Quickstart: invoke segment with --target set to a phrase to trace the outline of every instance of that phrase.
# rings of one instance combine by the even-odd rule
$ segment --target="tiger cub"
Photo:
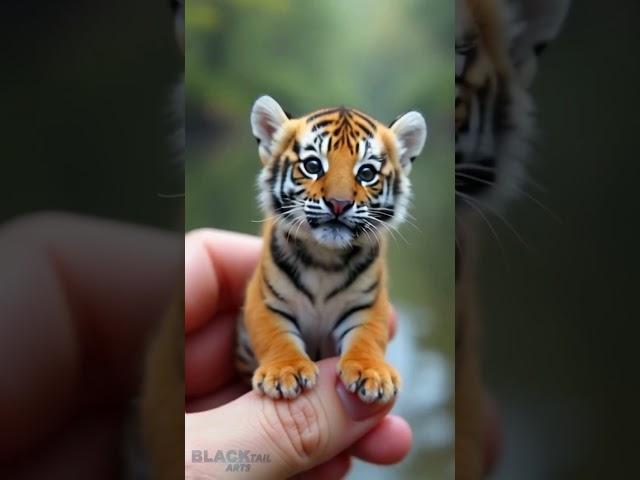
[[[245,303],[238,329],[237,363],[240,371],[252,375],[252,388],[274,399],[293,399],[316,384],[318,371],[314,361],[339,354],[338,374],[346,388],[365,402],[388,402],[396,396],[400,385],[399,374],[384,358],[388,337],[389,305],[385,259],[386,242],[385,231],[403,221],[410,195],[409,173],[413,162],[423,148],[428,133],[423,115],[414,111],[402,115],[388,127],[359,111],[343,107],[320,110],[300,118],[290,118],[273,98],[265,95],[256,101],[251,112],[251,123],[263,168],[258,180],[261,205],[266,217],[263,232],[264,243],[261,258],[247,289]]]

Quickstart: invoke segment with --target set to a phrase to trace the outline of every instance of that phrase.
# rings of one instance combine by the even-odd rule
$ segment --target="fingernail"
[[[345,410],[351,419],[355,421],[361,421],[374,416],[389,409],[394,402],[390,402],[385,404],[377,403],[368,404],[363,402],[356,394],[349,392],[341,381],[338,381],[336,385],[337,393]]]

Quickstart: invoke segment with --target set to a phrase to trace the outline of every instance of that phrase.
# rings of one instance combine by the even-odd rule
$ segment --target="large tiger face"
[[[289,118],[275,100],[264,95],[255,102],[251,115],[252,130],[258,142],[263,169],[259,178],[260,200],[265,213],[290,230],[296,237],[311,238],[329,248],[341,248],[365,242],[377,242],[381,233],[396,226],[404,218],[410,194],[410,183],[408,177],[413,162],[423,148],[427,133],[425,120],[420,113],[410,112],[398,118],[388,127],[361,112],[343,107],[320,110],[300,118]]]
[[[495,202],[520,191],[524,162],[527,156],[533,128],[532,115],[533,111],[529,88],[537,66],[537,58],[548,42],[557,32],[566,13],[569,0],[456,0],[456,42],[455,159],[455,176],[456,206],[469,205],[474,211],[484,207],[495,208]]]

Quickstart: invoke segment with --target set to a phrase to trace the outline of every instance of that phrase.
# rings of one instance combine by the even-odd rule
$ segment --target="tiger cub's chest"
[[[313,303],[305,296],[296,295],[296,315],[299,320],[302,333],[304,337],[329,337],[340,318],[344,313],[363,299],[362,292],[369,276],[364,274],[358,279],[347,286],[349,279],[349,269],[341,273],[330,273],[313,269],[309,269],[301,274],[301,279],[309,288],[314,297]]]
[[[372,303],[377,293],[379,252],[377,247],[354,247],[345,251],[313,250],[313,245],[297,240],[276,237],[273,239],[276,244],[271,253],[274,261],[274,267],[271,277],[274,283],[274,288],[281,292],[278,301],[281,307],[296,318],[307,352],[311,357],[324,358],[337,354],[336,341],[345,325],[344,321],[350,310],[363,304]]]

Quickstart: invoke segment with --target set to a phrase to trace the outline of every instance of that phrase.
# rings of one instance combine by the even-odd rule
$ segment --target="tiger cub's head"
[[[538,57],[548,43],[557,33],[566,14],[570,0],[456,0],[455,129],[455,174],[456,208],[468,206],[475,210],[488,205],[491,210],[499,201],[520,190],[519,184],[523,177],[523,163],[527,156],[533,128],[532,116],[533,110],[529,87],[536,70]]]
[[[427,136],[427,127],[422,115],[414,110],[399,117],[388,127],[365,114],[349,108],[342,107],[319,110],[299,118],[290,118],[275,100],[267,95],[256,100],[251,113],[251,126],[258,143],[258,149],[263,168],[259,178],[260,198],[264,213],[299,237],[312,239],[326,247],[341,248],[366,242],[376,242],[381,233],[403,220],[410,194],[410,183],[408,177],[413,161],[421,152]]]

